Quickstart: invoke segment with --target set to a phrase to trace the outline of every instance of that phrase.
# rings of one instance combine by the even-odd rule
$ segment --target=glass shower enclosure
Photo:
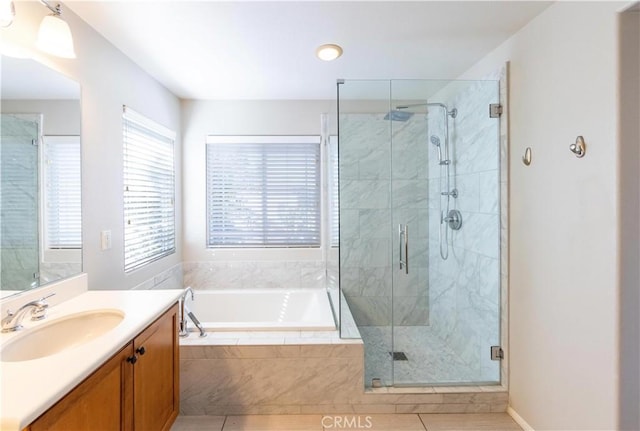
[[[34,144],[38,139],[40,132],[40,116],[36,114],[0,114],[1,143],[0,148],[0,204],[1,212],[0,253],[0,291],[13,292],[18,286],[22,289],[26,286],[37,287],[39,276],[39,209],[38,146]]]
[[[383,80],[345,80],[338,83],[338,140],[337,151],[339,207],[339,283],[341,295],[341,329],[343,337],[360,335],[365,345],[365,386],[395,386],[495,384],[500,383],[500,362],[491,359],[492,346],[500,345],[500,184],[499,119],[491,118],[489,105],[499,103],[499,81]],[[348,326],[350,320],[357,330]]]

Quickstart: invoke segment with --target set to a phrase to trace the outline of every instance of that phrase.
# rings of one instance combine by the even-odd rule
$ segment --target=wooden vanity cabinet
[[[179,412],[179,350],[177,334],[178,305],[176,304],[148,327],[86,379],[31,424],[25,431],[80,431],[84,430],[99,431],[169,431]]]

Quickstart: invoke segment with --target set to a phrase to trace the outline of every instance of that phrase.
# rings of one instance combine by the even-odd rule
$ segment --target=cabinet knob
[[[136,353],[140,354],[141,356],[145,354],[146,352],[145,348],[143,347],[145,346],[142,346],[136,349]]]
[[[127,362],[131,362],[129,363],[134,364],[137,362],[137,356],[135,355],[132,356],[127,358]]]

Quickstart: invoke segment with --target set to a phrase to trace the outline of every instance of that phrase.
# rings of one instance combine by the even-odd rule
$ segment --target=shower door
[[[400,386],[495,383],[500,382],[500,363],[491,359],[491,347],[500,345],[500,288],[499,119],[489,117],[489,104],[499,102],[497,81],[363,80],[348,80],[339,85],[338,105],[340,225],[340,289],[365,346],[365,386]]]
[[[39,116],[34,114],[1,114],[0,172],[2,177],[1,181],[0,200],[2,223],[0,255],[0,289],[11,291],[28,286],[37,286],[39,274],[39,222],[38,147],[35,143],[39,135]]]

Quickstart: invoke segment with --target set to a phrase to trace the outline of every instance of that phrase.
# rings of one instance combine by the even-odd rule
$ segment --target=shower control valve
[[[462,225],[462,216],[460,212],[460,211],[453,209],[451,210],[450,210],[446,217],[443,218],[443,221],[448,224],[449,227],[453,230],[457,230],[461,229]]]

